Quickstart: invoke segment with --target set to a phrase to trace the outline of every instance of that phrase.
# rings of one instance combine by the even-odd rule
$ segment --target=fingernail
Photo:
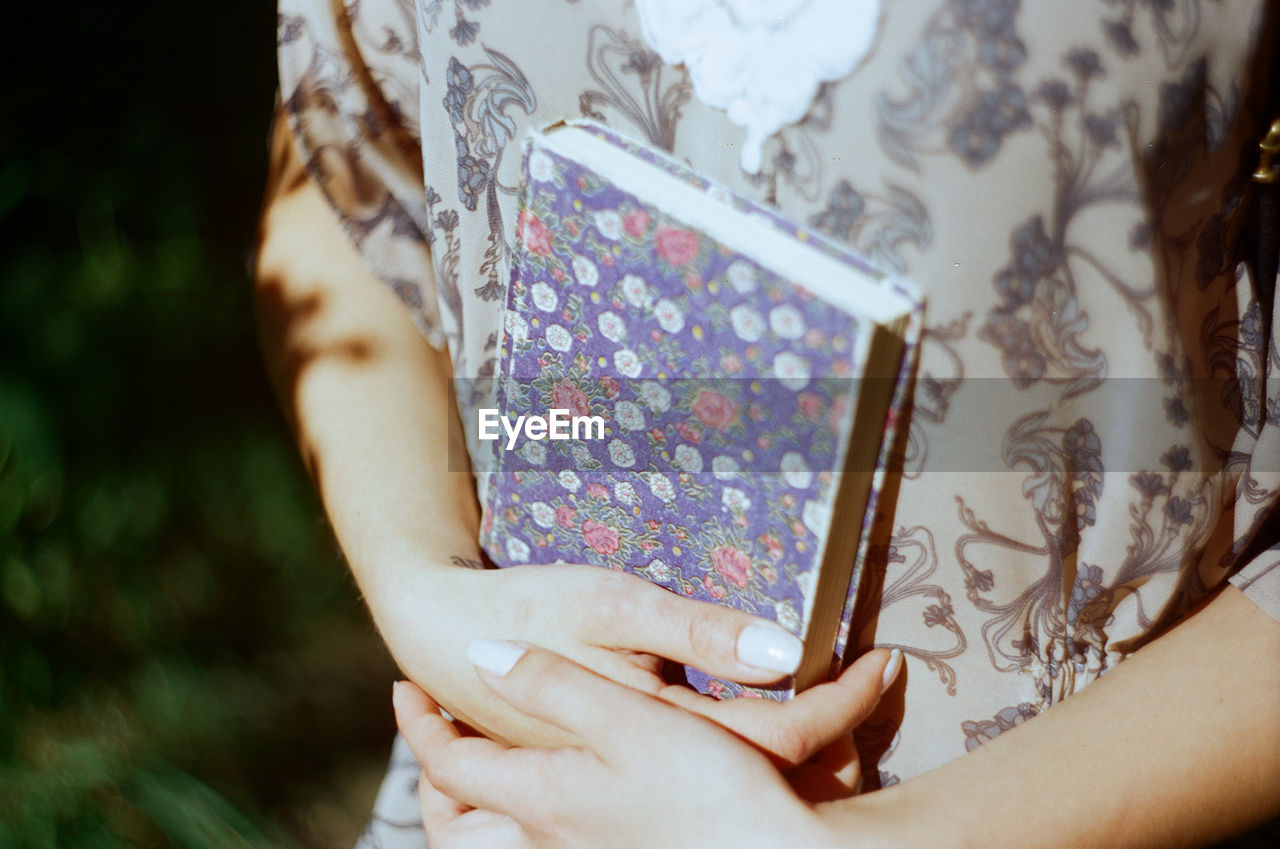
[[[887,691],[901,671],[903,663],[903,652],[899,649],[895,648],[891,652],[889,660],[883,671],[882,678],[882,685],[881,694]]]
[[[782,673],[792,673],[799,667],[804,646],[799,639],[779,626],[766,624],[753,624],[742,629],[736,642],[736,653],[739,660],[743,663],[760,669]]]
[[[393,684],[392,696],[393,706],[398,710],[401,706],[401,705],[405,691],[402,685],[404,682],[396,680]]]
[[[477,639],[470,644],[467,651],[467,657],[474,665],[496,676],[505,676],[526,652],[526,647],[508,641],[488,639]]]

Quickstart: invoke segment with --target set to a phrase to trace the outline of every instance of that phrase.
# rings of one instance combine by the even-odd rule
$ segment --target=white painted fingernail
[[[886,692],[900,673],[903,663],[903,652],[899,649],[895,648],[891,652],[889,660],[883,671],[882,678],[882,686],[881,693]]]
[[[745,664],[761,669],[781,673],[792,673],[799,667],[803,650],[803,643],[789,632],[776,625],[754,624],[743,628],[739,635],[736,645],[736,653],[739,660]]]
[[[526,651],[526,647],[502,640],[486,639],[477,639],[470,644],[467,651],[467,657],[474,665],[496,676],[505,676],[520,659]]]

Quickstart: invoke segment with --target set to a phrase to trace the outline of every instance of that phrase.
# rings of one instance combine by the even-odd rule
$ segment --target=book
[[[481,544],[496,565],[580,562],[631,572],[682,595],[732,606],[772,620],[801,638],[806,648],[797,675],[771,687],[746,687],[687,668],[688,683],[718,698],[752,695],[783,699],[836,673],[843,658],[870,526],[921,326],[923,303],[914,285],[878,271],[861,258],[794,223],[693,173],[682,164],[590,122],[569,122],[531,133],[525,142],[516,245],[499,359],[496,408],[479,412],[477,439],[493,449],[483,467]]]

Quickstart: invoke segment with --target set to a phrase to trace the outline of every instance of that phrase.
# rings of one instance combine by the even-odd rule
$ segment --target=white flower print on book
[[[778,603],[775,607],[775,615],[777,623],[789,631],[795,634],[800,633],[802,626],[801,620],[792,603],[788,599]]]
[[[519,452],[526,462],[533,466],[540,466],[544,464],[546,460],[546,447],[544,443],[540,441],[528,440],[521,448]]]
[[[645,570],[652,581],[656,583],[666,583],[672,581],[676,576],[674,570],[663,561],[659,559],[655,558],[645,568]]]
[[[518,345],[526,341],[528,337],[528,324],[526,320],[518,314],[514,312],[509,312],[506,317],[505,324],[505,329],[515,343]]]
[[[805,526],[816,535],[820,536],[827,531],[831,518],[831,509],[829,504],[812,499],[806,502],[802,512],[802,520]]]
[[[754,291],[757,285],[758,279],[756,268],[749,262],[742,260],[736,260],[728,268],[726,274],[728,282],[737,292],[745,294]]]
[[[774,308],[770,313],[769,322],[771,330],[779,337],[792,340],[800,338],[806,329],[802,316],[797,308],[789,304],[784,304]]]
[[[527,543],[520,539],[515,537],[511,537],[507,539],[505,546],[508,557],[513,563],[527,563],[530,555],[530,549]]]
[[[643,474],[645,482],[654,496],[665,502],[671,502],[675,496],[675,488],[671,480],[664,475],[656,472],[648,472]]]
[[[807,488],[812,482],[813,474],[802,455],[794,450],[784,454],[780,464],[783,476],[787,483],[794,488],[801,489]]]
[[[655,317],[660,327],[669,334],[677,333],[684,328],[684,313],[677,303],[665,298],[657,301],[654,308]]]
[[[731,480],[735,478],[740,469],[738,462],[733,458],[726,455],[719,455],[712,459],[711,467],[715,477],[719,480]]]
[[[599,272],[595,265],[589,260],[582,256],[575,255],[572,261],[572,268],[573,274],[578,283],[587,287],[595,287],[599,279]]]
[[[743,490],[732,487],[726,487],[722,494],[722,505],[732,511],[744,511],[750,508],[752,502]]]
[[[610,311],[601,312],[597,319],[597,325],[602,335],[613,342],[621,344],[626,340],[626,326],[624,321],[617,313]]]
[[[545,281],[537,281],[531,288],[531,297],[534,304],[538,309],[544,312],[552,312],[558,307],[558,300],[554,290]]]
[[[622,218],[616,210],[604,210],[594,216],[595,227],[602,237],[611,241],[616,241],[622,235]]]
[[[778,378],[786,388],[796,391],[802,389],[808,384],[811,372],[811,367],[809,361],[802,357],[791,352],[783,351],[774,358],[773,365],[774,376]]]
[[[639,399],[655,414],[665,413],[670,407],[671,401],[671,394],[664,386],[653,381],[647,381],[641,385],[638,395]]]
[[[641,307],[647,307],[653,302],[654,297],[644,279],[634,274],[627,274],[619,282],[621,292],[625,300],[634,306]]]
[[[691,445],[681,444],[676,447],[674,452],[673,463],[676,467],[684,471],[692,473],[702,472],[703,466],[703,459],[699,451]]]
[[[619,481],[614,484],[614,496],[620,503],[627,504],[633,504],[638,503],[639,499],[631,483],[624,481]]]
[[[576,492],[581,486],[581,479],[571,470],[561,470],[557,475],[557,479],[560,485],[571,492]]]
[[[643,430],[647,424],[642,409],[633,402],[624,400],[617,403],[614,409],[614,416],[621,429],[625,432]]]
[[[621,468],[630,468],[634,466],[636,459],[633,451],[628,443],[620,439],[613,439],[608,446],[608,451],[611,461],[617,466]]]
[[[731,325],[736,335],[745,342],[757,342],[764,334],[766,327],[764,320],[758,312],[745,305],[740,305],[730,310],[730,317]]]
[[[623,348],[614,353],[613,359],[614,365],[620,375],[630,378],[634,378],[639,376],[642,370],[642,364],[635,352],[627,348]]]
[[[545,333],[545,337],[549,346],[556,351],[565,352],[569,350],[573,343],[573,338],[569,331],[562,326],[557,324],[552,324],[547,327]]]
[[[555,518],[555,511],[551,506],[544,502],[532,502],[529,507],[532,518],[535,524],[543,528],[549,528],[554,524]]]

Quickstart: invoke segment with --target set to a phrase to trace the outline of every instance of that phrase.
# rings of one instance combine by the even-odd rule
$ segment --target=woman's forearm
[[[882,791],[833,805],[824,812],[834,835],[882,834],[885,845],[923,847],[981,847],[985,849],[1134,849],[1202,846],[1280,813],[1280,624],[1230,586],[1200,611],[1077,695],[975,751],[932,772]]]
[[[320,193],[298,163],[286,131],[276,131],[273,174],[264,211],[256,271],[259,323],[267,366],[340,543],[377,624],[406,674],[430,689],[456,715],[494,734],[527,742],[561,740],[565,737],[496,703],[480,686],[464,657],[463,622],[482,622],[486,612],[470,586],[479,575],[461,566],[478,563],[478,510],[462,444],[449,444],[460,432],[449,425],[452,412],[448,356],[428,346],[392,293],[366,270]]]

